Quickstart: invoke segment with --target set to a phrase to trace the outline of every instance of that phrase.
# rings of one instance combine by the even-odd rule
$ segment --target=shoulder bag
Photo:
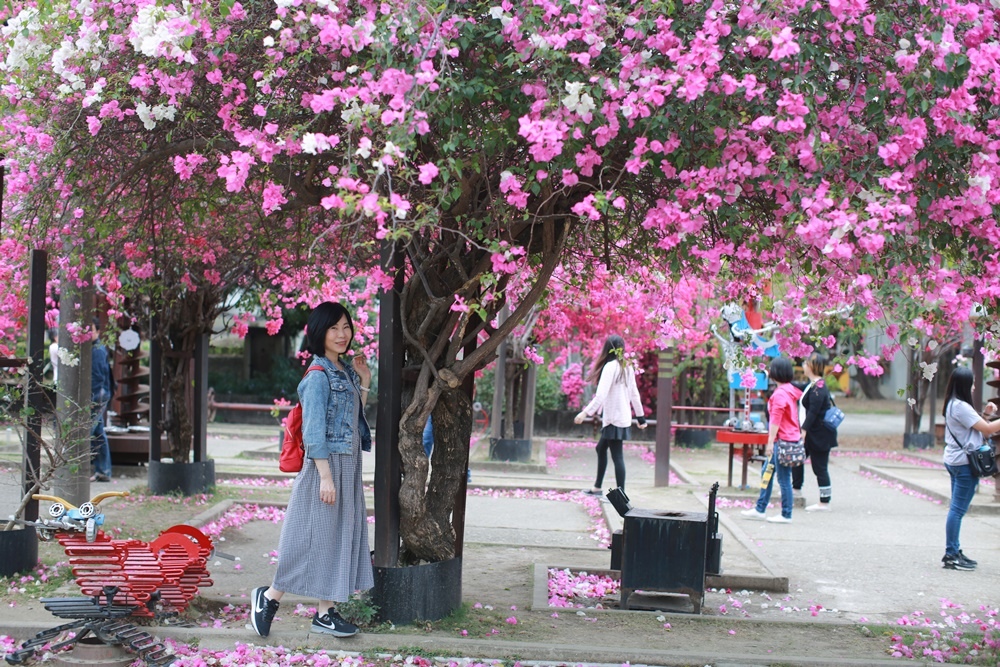
[[[1000,470],[998,467],[992,440],[986,439],[983,445],[970,453],[960,442],[948,426],[946,417],[945,425],[948,431],[955,442],[960,445],[966,453],[973,476],[977,478],[992,477],[996,476]],[[972,437],[972,431],[969,436]]]
[[[803,465],[806,455],[803,441],[789,441],[778,439],[775,442],[775,447],[777,451],[777,461],[779,465],[790,467],[797,467]]]
[[[830,394],[831,407],[825,412],[823,420],[824,425],[830,430],[836,432],[840,424],[844,421],[845,415],[835,404],[832,394]]]

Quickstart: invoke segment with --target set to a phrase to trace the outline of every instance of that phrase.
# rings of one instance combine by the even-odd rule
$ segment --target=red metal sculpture
[[[105,518],[97,509],[102,501],[110,497],[127,496],[128,492],[109,492],[100,494],[78,508],[58,497],[36,494],[33,499],[52,502],[46,517],[27,524],[34,527],[43,541],[56,537],[68,556],[73,574],[85,598],[44,598],[41,603],[57,617],[77,620],[40,633],[5,658],[9,664],[21,664],[41,646],[69,630],[76,630],[76,636],[51,647],[54,651],[67,647],[91,633],[107,643],[123,645],[151,665],[168,665],[175,660],[160,642],[147,632],[122,619],[129,617],[163,618],[176,615],[185,609],[201,588],[213,585],[206,566],[213,552],[213,541],[198,529],[187,525],[172,526],[148,543],[135,539],[111,539],[101,528]]]

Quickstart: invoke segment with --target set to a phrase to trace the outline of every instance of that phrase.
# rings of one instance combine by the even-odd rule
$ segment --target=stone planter
[[[490,439],[489,458],[494,461],[505,461],[530,462],[532,455],[532,445],[531,440],[525,439]]]
[[[932,447],[934,443],[934,436],[930,433],[906,433],[903,437],[903,444],[905,449],[927,449]]]
[[[174,462],[150,461],[148,471],[148,485],[151,493],[157,495],[176,493],[188,496],[209,492],[215,485],[215,475],[214,460],[196,462]]]
[[[675,432],[675,442],[678,446],[682,446],[692,448],[707,448],[715,439],[716,431],[711,429],[688,429],[678,426]]]
[[[379,607],[379,619],[397,624],[409,624],[419,620],[430,621],[438,620],[450,614],[461,606],[462,559],[456,558],[446,561],[413,566],[388,568],[374,567],[375,584],[372,594],[373,603]]]
[[[10,576],[15,574],[29,571],[35,568],[38,562],[38,540],[36,532],[32,527],[7,531],[0,531],[0,576]]]

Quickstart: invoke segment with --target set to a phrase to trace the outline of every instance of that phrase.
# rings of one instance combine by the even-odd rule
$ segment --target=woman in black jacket
[[[810,460],[812,469],[816,476],[819,488],[819,502],[806,507],[805,511],[830,511],[831,485],[828,467],[831,448],[837,447],[837,433],[826,426],[824,422],[825,413],[832,405],[832,399],[823,379],[825,370],[826,359],[818,353],[812,353],[802,366],[808,381],[801,399],[800,422],[807,456]],[[792,469],[794,490],[801,490],[804,479],[804,466],[799,466]]]

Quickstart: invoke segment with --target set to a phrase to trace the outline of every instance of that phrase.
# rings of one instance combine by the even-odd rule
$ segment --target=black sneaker
[[[328,634],[341,638],[355,636],[359,631],[358,627],[345,620],[335,612],[331,607],[326,614],[319,616],[318,613],[313,618],[310,630],[312,632]]]
[[[251,595],[252,600],[252,604],[250,612],[250,618],[253,629],[260,637],[268,637],[272,622],[279,607],[279,601],[268,599],[264,594],[268,587],[267,585],[254,589]]]
[[[957,555],[946,554],[942,559],[943,566],[945,569],[970,571],[975,569],[975,565],[970,564],[964,560],[963,560]]]
[[[977,566],[978,562],[969,558],[959,549],[958,556],[959,560],[960,560],[973,567],[973,568]]]

